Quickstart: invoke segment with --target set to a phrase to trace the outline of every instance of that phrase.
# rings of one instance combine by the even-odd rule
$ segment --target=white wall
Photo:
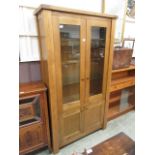
[[[20,60],[21,62],[30,61],[36,61],[40,60],[40,58],[37,34],[36,28],[35,17],[33,14],[34,9],[30,8],[28,8],[20,7],[19,11],[20,17],[20,27],[19,31],[20,39],[19,46]],[[40,4],[46,4],[63,7],[76,9],[81,10],[96,12],[101,12],[101,0],[20,0],[19,3],[20,6],[27,6],[36,8],[39,7]],[[30,36],[32,37],[27,37]]]
[[[124,38],[135,38],[135,20],[127,17],[125,23],[125,29],[124,34]]]
[[[120,42],[121,42],[122,32],[123,26],[124,16],[126,9],[125,11],[126,7],[126,4],[127,0],[105,0],[105,13],[115,15],[119,16],[118,17],[118,18],[116,22],[115,38],[115,40],[119,41]]]
[[[56,6],[60,6],[64,7],[77,9],[84,10],[88,11],[101,12],[101,0],[20,0],[20,5],[30,6],[34,7],[38,7],[41,4],[47,4]]]
[[[20,7],[19,13],[20,15],[20,32],[19,30],[20,38],[19,48],[20,56],[20,60],[21,62],[30,61],[35,61],[40,60],[38,41],[36,28],[35,17],[33,14],[34,9],[32,8],[26,8]],[[101,13],[102,5],[102,0],[20,0],[19,3],[20,6],[27,6],[36,8],[41,4],[45,4],[75,9],[89,11]],[[125,1],[127,0],[105,0],[105,13],[117,15],[119,16],[116,26],[115,38],[119,39],[120,40],[121,39],[122,23],[124,13]],[[27,36],[32,36],[30,37]]]
[[[135,38],[135,19],[133,19],[126,17],[125,25],[124,38]],[[133,50],[133,55],[131,56],[135,57],[135,48]],[[126,46],[128,47],[132,47],[130,45],[130,41],[128,45]],[[135,47],[135,43],[134,46]],[[136,44],[136,41],[135,42]]]

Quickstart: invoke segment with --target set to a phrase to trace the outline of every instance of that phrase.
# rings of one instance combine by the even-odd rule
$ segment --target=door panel
[[[81,129],[81,125],[82,121],[81,116],[81,107],[79,102],[73,102],[75,103],[70,103],[65,106],[63,110],[63,124],[62,128],[63,136],[63,141],[65,142],[69,139],[75,138],[73,137],[78,135],[79,133],[80,135]]]
[[[106,86],[106,80],[107,74],[106,76],[107,69],[106,64],[107,66],[108,53],[109,47],[110,27],[110,23],[107,19],[107,21],[96,20],[90,19],[88,20],[87,21],[87,36],[86,65],[87,70],[86,71],[86,102],[84,107],[86,107],[83,109],[86,109],[84,117],[85,123],[84,121],[85,127],[85,132],[89,132],[91,130],[96,130],[102,127],[103,123],[104,111],[105,98]]]
[[[80,137],[83,130],[82,131],[83,119],[83,112],[81,112],[81,106],[79,102],[71,103],[66,104],[66,105],[63,109],[62,123],[61,127],[63,128],[61,128],[62,134],[62,141],[60,145],[61,146],[65,145],[71,142],[77,138]]]
[[[93,104],[86,107],[85,114],[85,120],[86,120],[84,125],[85,127],[85,131],[88,132],[88,133],[93,131],[97,129],[102,127],[102,123],[103,117],[102,119],[103,111],[103,104],[99,103],[97,104]]]
[[[71,137],[78,134],[81,132],[81,124],[80,126],[81,122],[81,115],[79,110],[78,112],[74,113],[69,114],[71,115],[66,116],[65,115],[63,119],[64,125],[64,135],[65,139],[69,138],[73,138]]]
[[[57,38],[54,38],[55,42],[56,57],[56,61],[58,68],[56,75],[58,80],[57,83],[57,93],[59,94],[58,99],[59,122],[60,128],[60,145],[66,144],[67,139],[72,139],[76,136],[82,132],[83,120],[83,115],[81,111],[81,106],[84,102],[85,92],[85,74],[84,70],[85,60],[85,42],[83,41],[85,37],[85,32],[86,24],[85,20],[81,19],[80,17],[64,16],[58,15],[54,15],[53,19],[54,25],[54,36]]]

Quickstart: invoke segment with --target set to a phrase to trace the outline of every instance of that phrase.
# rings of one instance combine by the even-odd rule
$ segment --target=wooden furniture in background
[[[122,132],[117,135],[97,145],[92,148],[92,153],[89,153],[89,155],[135,155],[135,142],[130,138]],[[83,155],[88,155],[85,153],[83,153]]]
[[[113,65],[113,70],[127,68],[129,67],[131,62],[133,51],[131,48],[125,48],[119,47],[118,49],[118,47],[114,49]]]
[[[20,84],[19,93],[19,142],[19,150],[21,155],[34,151],[45,146],[48,146],[51,152],[50,134],[49,129],[48,110],[46,96],[46,88],[43,83],[37,83],[39,82],[35,83]]]
[[[134,102],[135,104],[134,98],[135,100],[135,92],[134,88],[135,82],[135,67],[134,65],[130,65],[130,67],[121,69],[115,70],[112,71],[112,78],[110,90],[111,93],[110,94],[109,106],[108,115],[108,120],[110,120],[119,116],[129,111],[134,109],[135,105]]]
[[[39,35],[41,54],[41,60],[42,78],[48,87],[50,107],[51,116],[53,148],[54,153],[58,152],[59,148],[76,140],[94,131],[106,127],[105,120],[106,118],[109,90],[111,75],[111,68],[114,37],[114,33],[116,16],[102,14],[91,12],[81,11],[68,9],[45,5],[41,5],[36,11]]]

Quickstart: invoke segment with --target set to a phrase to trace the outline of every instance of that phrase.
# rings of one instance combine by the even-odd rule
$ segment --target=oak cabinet
[[[37,82],[38,83],[34,83],[20,84],[19,106],[19,150],[21,155],[28,153],[29,153],[38,149],[48,146],[51,152],[51,148],[50,135],[49,128],[48,111],[46,97],[46,88],[43,83]]]
[[[36,11],[35,13],[37,17],[38,28],[41,53],[41,60],[42,78],[48,87],[50,107],[51,116],[52,132],[53,144],[54,152],[57,153],[59,148],[83,136],[101,128],[105,127],[106,112],[107,107],[106,105],[109,92],[108,88],[110,83],[111,64],[112,58],[111,54],[113,49],[113,37],[116,17],[94,13],[87,12],[54,7],[54,6],[41,5]]]

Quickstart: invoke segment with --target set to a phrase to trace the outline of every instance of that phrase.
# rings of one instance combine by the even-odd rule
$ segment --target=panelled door
[[[108,55],[110,39],[110,27],[111,25],[109,20],[104,19],[89,18],[87,21],[87,32],[86,53],[86,92],[85,105],[83,106],[84,112],[85,110],[84,117],[84,129],[86,133],[89,133],[103,127],[103,123],[105,99],[106,88],[107,72]]]
[[[79,16],[69,15],[54,13],[52,18],[53,24],[54,42],[54,46],[56,62],[56,66],[57,68],[56,73],[57,81],[58,105],[60,133],[60,147],[78,138],[82,132],[84,127],[83,126],[83,113],[81,109],[84,103],[85,99],[84,100],[85,94],[85,49],[86,25],[86,21]]]

